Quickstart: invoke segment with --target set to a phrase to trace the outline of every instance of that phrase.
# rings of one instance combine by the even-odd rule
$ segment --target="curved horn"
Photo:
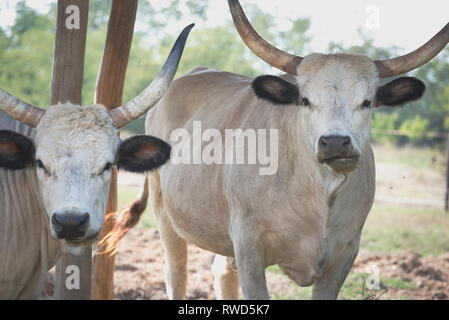
[[[285,72],[293,75],[297,75],[297,68],[303,57],[292,55],[276,48],[263,39],[253,28],[247,18],[238,0],[228,0],[229,5],[235,26],[244,42],[257,56],[265,61],[269,64]]]
[[[13,118],[19,121],[32,127],[36,127],[46,110],[33,106],[19,99],[0,88],[0,110],[4,112]]]
[[[175,43],[165,63],[160,72],[147,88],[137,96],[126,104],[111,110],[110,113],[116,127],[120,128],[143,114],[155,105],[164,94],[174,77],[178,67],[188,35],[195,24],[189,24],[181,33]]]
[[[402,74],[417,68],[428,62],[440,52],[446,45],[449,41],[449,23],[447,23],[433,38],[419,48],[405,55],[391,59],[374,61],[379,72],[379,77],[384,78]]]

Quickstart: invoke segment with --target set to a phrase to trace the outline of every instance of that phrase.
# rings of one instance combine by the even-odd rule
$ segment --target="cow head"
[[[253,83],[253,88],[257,96],[277,104],[297,104],[298,123],[309,146],[313,151],[318,162],[326,165],[337,173],[346,173],[354,170],[365,147],[369,143],[372,113],[375,108],[381,105],[395,106],[421,97],[425,88],[424,84],[418,79],[407,77],[400,78],[378,87],[378,75],[377,70],[373,62],[365,56],[340,54],[334,55],[312,54],[305,57],[298,67],[295,85],[281,78],[272,76],[262,76],[255,79]]]
[[[118,136],[118,129],[140,116],[156,104],[168,87],[176,72],[191,25],[182,32],[175,44],[161,72],[144,91],[128,103],[110,111],[102,105],[96,105],[85,107],[68,103],[51,106],[46,110],[32,106],[0,89],[0,109],[16,119],[36,128],[36,134],[33,140],[16,132],[0,130],[0,167],[11,170],[18,170],[35,166],[42,198],[48,215],[52,235],[56,238],[65,240],[70,247],[89,243],[95,240],[102,226],[110,184],[112,165],[116,164],[119,169],[141,173],[153,170],[164,164],[170,157],[170,146],[160,139],[149,136],[136,136],[120,142]]]
[[[282,78],[273,76],[260,76],[253,81],[253,90],[258,97],[279,105],[297,105],[297,124],[303,132],[309,146],[314,152],[316,161],[338,174],[351,172],[357,167],[358,161],[369,141],[372,113],[375,108],[383,105],[394,107],[420,98],[425,90],[425,84],[416,78],[402,77],[379,86],[379,79],[404,73],[417,68],[431,59],[449,43],[449,23],[430,41],[418,49],[402,57],[379,61],[374,61],[364,55],[346,54],[312,54],[305,57],[294,56],[275,48],[260,37],[251,26],[237,0],[228,0],[235,25],[246,45],[261,58],[270,64],[294,76],[294,81],[288,81]]]

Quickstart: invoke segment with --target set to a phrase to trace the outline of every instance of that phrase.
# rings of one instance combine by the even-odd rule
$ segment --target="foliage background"
[[[11,27],[0,29],[0,86],[13,94],[30,103],[46,107],[50,101],[51,72],[55,30],[56,5],[52,6],[48,13],[41,14],[30,8],[25,0],[16,6],[17,16],[15,22]],[[402,108],[381,108],[375,112],[373,124],[373,138],[377,141],[388,141],[398,144],[410,143],[418,145],[428,144],[442,148],[445,134],[449,128],[449,47],[429,63],[409,75],[420,77],[426,84],[427,90],[423,98]],[[208,4],[208,0],[171,0],[163,9],[154,9],[149,1],[140,1],[137,20],[140,27],[134,36],[125,85],[124,100],[130,99],[141,91],[159,71],[177,35],[165,33],[164,28],[186,14],[205,20]],[[230,20],[225,24],[207,28],[194,29],[190,37],[178,71],[178,76],[199,65],[238,73],[253,77],[273,70],[249,51],[240,39]],[[97,74],[103,49],[111,0],[91,0],[85,65],[83,103],[87,104],[92,103]],[[300,55],[309,53],[308,46],[311,36],[308,32],[310,25],[309,18],[301,18],[291,21],[291,30],[278,32],[269,27],[275,23],[275,18],[268,13],[262,11],[255,6],[245,6],[246,11],[255,28],[268,41],[288,52]],[[373,46],[373,40],[360,32],[361,44],[356,46],[346,47],[337,42],[329,44],[328,52],[351,52],[365,54],[376,60],[397,55],[398,47],[379,48]],[[127,128],[134,132],[143,132],[143,117]],[[405,132],[408,136],[388,135],[388,131],[393,129]],[[188,12],[181,12],[180,1],[188,8]],[[437,132],[441,137],[428,137],[429,133]]]

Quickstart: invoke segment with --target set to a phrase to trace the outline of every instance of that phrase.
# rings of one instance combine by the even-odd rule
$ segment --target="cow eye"
[[[110,170],[112,167],[112,163],[108,162],[105,166],[100,173],[101,174],[105,172],[106,171]]]
[[[45,167],[40,159],[37,159],[35,162],[37,167],[41,169],[49,176],[51,175],[49,170]]]
[[[42,161],[38,159],[37,161],[36,159],[36,163],[37,167],[42,168],[40,169],[44,169],[44,167]]]
[[[306,98],[302,98],[301,101],[301,105],[308,106],[310,106],[309,100]]]
[[[371,101],[367,100],[365,100],[361,105],[361,109],[369,108],[371,105]]]

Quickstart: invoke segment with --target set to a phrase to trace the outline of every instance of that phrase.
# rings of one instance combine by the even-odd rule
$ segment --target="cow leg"
[[[234,251],[238,273],[238,277],[240,282],[244,299],[255,300],[265,300],[270,299],[267,287],[265,275],[265,269],[266,265],[264,259],[264,249],[261,244],[260,237],[254,229],[254,223],[244,218],[233,222],[231,228],[231,236],[233,243]]]
[[[163,244],[165,253],[165,260],[164,265],[165,279],[167,294],[170,299],[184,299],[186,294],[187,268],[187,242],[179,236],[173,228],[167,214],[166,209],[163,204],[162,192],[160,182],[159,172],[148,174],[150,195],[150,201],[160,235],[161,240]]]
[[[340,289],[353,265],[353,263],[357,255],[359,249],[360,235],[360,231],[359,234],[348,244],[339,260],[328,270],[324,273],[322,277],[316,280],[313,286],[312,297],[313,300],[333,300],[337,299]]]
[[[165,251],[165,262],[164,267],[166,288],[169,299],[175,300],[184,299],[186,294],[187,270],[187,243],[184,239],[180,238],[169,222],[167,217],[160,217],[158,220],[158,228],[160,235],[160,237],[163,243]]]
[[[234,264],[236,259],[219,255],[215,255],[214,262],[212,268],[214,275],[214,288],[217,299],[222,300],[237,300],[239,295],[239,282],[237,272]]]

